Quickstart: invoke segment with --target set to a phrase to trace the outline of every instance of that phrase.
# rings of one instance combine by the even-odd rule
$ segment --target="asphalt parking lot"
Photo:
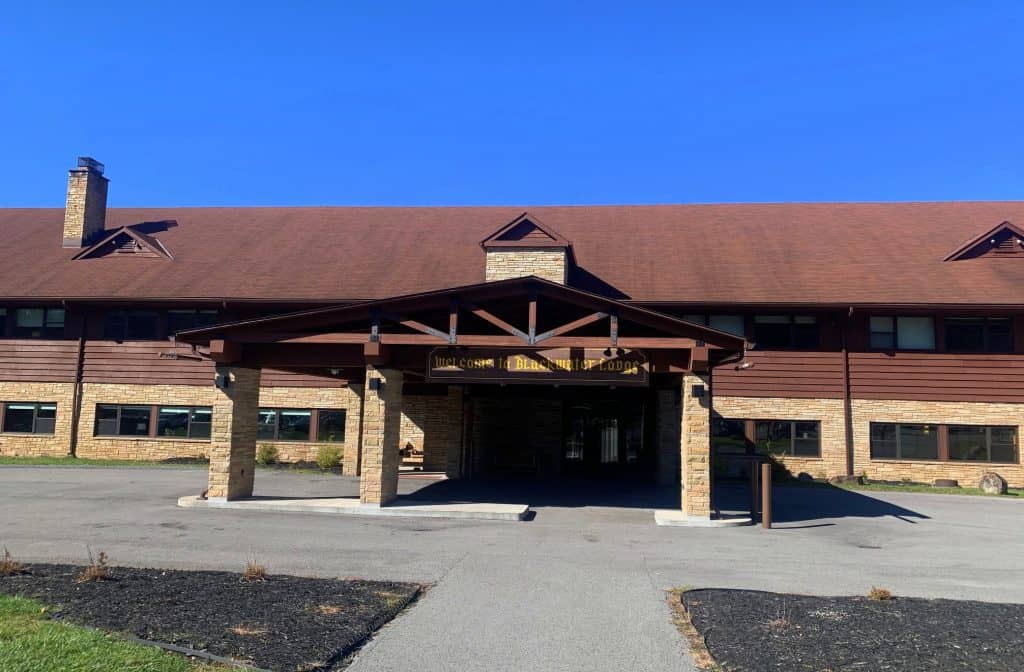
[[[25,562],[82,562],[87,547],[105,551],[116,565],[238,570],[255,556],[270,572],[415,581],[434,584],[418,605],[385,628],[359,655],[352,670],[622,670],[691,670],[682,639],[672,626],[663,591],[678,586],[731,587],[826,595],[864,594],[873,586],[883,586],[900,595],[1024,603],[1024,503],[1018,500],[903,493],[866,494],[831,489],[777,488],[775,530],[656,528],[651,511],[668,494],[621,484],[526,485],[448,484],[402,478],[401,492],[419,491],[417,497],[489,496],[496,501],[524,497],[537,512],[531,521],[517,522],[374,518],[177,508],[177,497],[202,491],[207,474],[200,468],[126,468],[0,467],[0,543]],[[257,494],[317,496],[354,494],[359,484],[352,478],[261,470],[257,475]]]

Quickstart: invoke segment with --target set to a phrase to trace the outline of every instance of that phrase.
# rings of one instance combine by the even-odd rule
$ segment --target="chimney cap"
[[[105,169],[104,164],[88,156],[79,156],[77,162],[78,168],[85,168],[95,172],[100,175],[103,175]]]

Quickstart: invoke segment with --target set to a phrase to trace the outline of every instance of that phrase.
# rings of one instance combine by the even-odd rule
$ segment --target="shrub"
[[[876,587],[872,587],[869,593],[869,599],[877,601],[884,601],[893,599],[892,593],[888,589]]]
[[[316,463],[322,470],[330,470],[340,465],[342,457],[342,449],[336,446],[323,446],[318,449],[316,457]]]
[[[242,580],[246,582],[251,582],[266,581],[266,572],[265,567],[259,564],[255,560],[251,560],[247,563],[242,575]]]
[[[0,560],[0,576],[14,576],[22,573],[24,569],[24,565],[22,563],[15,561],[5,546],[4,549],[3,556]]]
[[[256,461],[261,465],[270,465],[278,463],[279,455],[278,450],[274,444],[268,444],[262,444],[258,447]]]
[[[101,551],[98,555],[94,557],[91,549],[87,547],[89,559],[89,563],[76,578],[76,583],[93,582],[102,581],[109,578],[109,574],[108,559],[106,553]]]

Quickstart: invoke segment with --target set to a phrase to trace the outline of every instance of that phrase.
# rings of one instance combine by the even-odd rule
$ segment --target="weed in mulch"
[[[1024,649],[1024,605],[907,598],[878,600],[867,597],[817,597],[754,591],[709,589],[679,592],[675,611],[686,615],[692,631],[686,636],[704,646],[708,658],[697,663],[705,669],[743,670],[747,672],[898,670],[905,672],[945,672],[951,670],[971,670],[975,672],[1020,672],[1020,654]]]
[[[108,579],[110,574],[108,563],[108,558],[105,552],[101,551],[94,558],[91,548],[86,547],[89,558],[89,564],[80,572],[76,578],[76,583],[81,583],[103,581]]]
[[[4,547],[3,552],[3,556],[0,560],[0,576],[13,576],[21,574],[25,571],[24,565],[13,558],[7,548],[8,547]]]
[[[116,580],[76,583],[75,578],[85,569],[81,566],[33,564],[32,573],[0,578],[0,592],[35,598],[48,605],[54,618],[241,661],[260,668],[292,672],[300,669],[324,671],[342,669],[352,655],[375,631],[411,604],[423,587],[416,584],[271,575],[264,581],[244,582],[239,573],[185,571],[116,567]]]
[[[888,589],[876,587],[872,587],[868,595],[869,599],[876,601],[885,601],[894,599],[892,593]]]
[[[241,576],[243,581],[248,583],[257,582],[262,582],[266,580],[267,576],[265,567],[259,564],[254,560],[250,560],[247,564]]]

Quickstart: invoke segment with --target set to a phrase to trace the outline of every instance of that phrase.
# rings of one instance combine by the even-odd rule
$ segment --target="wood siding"
[[[83,367],[83,383],[108,383],[154,385],[159,384],[212,386],[214,381],[214,364],[210,361],[203,361],[184,357],[191,354],[190,347],[166,341],[140,341],[134,342],[86,341]]]
[[[748,351],[746,358],[754,367],[737,371],[734,364],[716,368],[713,374],[714,396],[746,397],[817,398],[844,398],[843,357],[842,352],[764,351]]]
[[[325,370],[320,374],[313,372],[303,373],[266,368],[262,370],[261,387],[290,387],[313,388],[341,388],[348,385],[347,380],[329,376]]]
[[[887,399],[937,401],[974,401],[1024,403],[1024,355],[981,354],[852,352],[850,356],[850,373],[851,397],[855,399]]]
[[[78,341],[65,340],[15,339],[13,340],[0,340],[0,381],[19,382],[75,382],[78,348]]]

